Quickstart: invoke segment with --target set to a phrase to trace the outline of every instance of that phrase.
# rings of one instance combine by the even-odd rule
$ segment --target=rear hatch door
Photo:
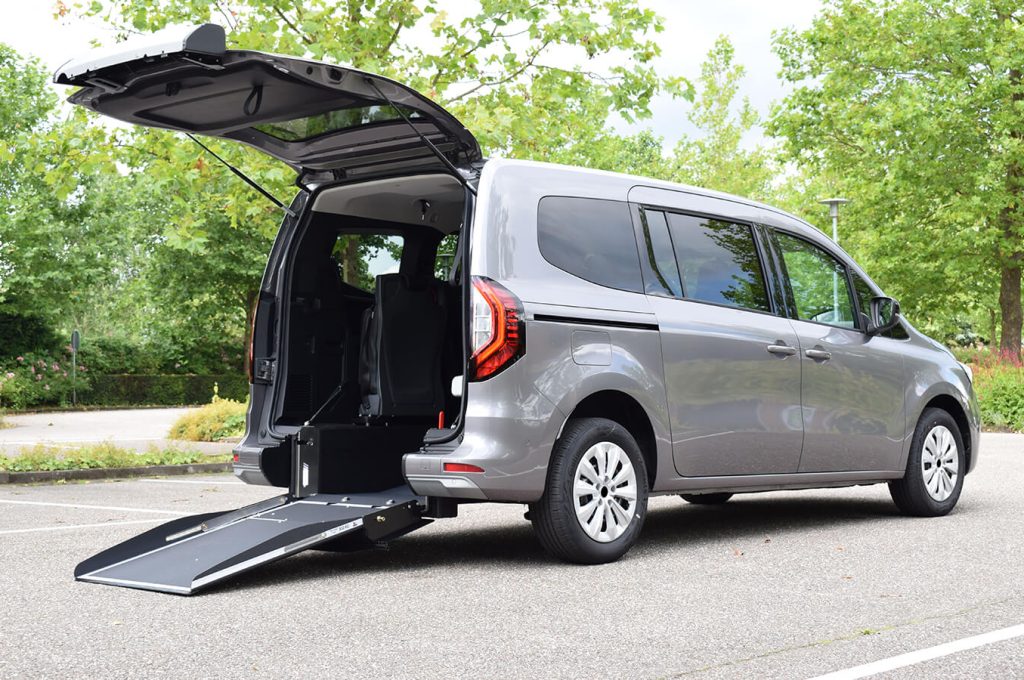
[[[199,27],[162,32],[66,63],[53,76],[56,83],[82,87],[68,101],[131,124],[188,132],[238,141],[260,149],[305,174],[327,170],[353,172],[439,162],[418,135],[424,135],[457,166],[466,167],[482,157],[477,140],[456,118],[427,97],[393,80],[346,67],[253,51],[227,50],[223,27],[207,23]],[[416,127],[415,132],[401,113]]]

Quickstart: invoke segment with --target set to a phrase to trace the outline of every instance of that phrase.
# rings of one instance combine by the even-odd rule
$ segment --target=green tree
[[[772,183],[779,173],[768,149],[762,146],[747,148],[744,139],[759,129],[760,117],[747,98],[737,101],[741,81],[745,74],[744,66],[735,63],[735,50],[727,36],[720,36],[702,64],[696,88],[698,94],[686,118],[702,133],[695,138],[683,137],[674,149],[671,171],[672,178],[677,181],[761,200],[771,200],[775,191]]]
[[[60,120],[55,111],[57,100],[46,84],[48,76],[36,61],[20,57],[11,49],[0,44],[0,314],[25,319],[25,326],[74,326],[106,286],[115,284],[125,236],[113,227],[119,209],[118,178],[111,159],[96,162],[85,149],[108,148],[105,131],[85,124],[85,116],[79,113]],[[107,172],[96,172],[101,165]]]
[[[660,51],[653,35],[663,29],[657,15],[623,0],[573,0],[548,4],[524,0],[484,1],[456,18],[438,0],[354,0],[342,3],[324,0],[297,3],[284,0],[158,0],[109,0],[78,8],[82,15],[102,18],[125,36],[178,24],[214,21],[227,25],[229,47],[270,51],[341,63],[392,77],[428,94],[459,117],[477,136],[486,153],[594,165],[608,165],[621,151],[649,160],[654,149],[649,136],[622,140],[606,133],[607,120],[614,113],[631,120],[649,115],[649,101],[659,90],[689,97],[690,87],[684,79],[659,77],[650,64]],[[176,281],[196,265],[205,273],[188,278],[189,283],[216,282],[220,296],[188,297],[191,314],[208,311],[202,318],[213,320],[214,300],[253,301],[258,281],[257,266],[282,214],[205,156],[198,148],[174,134],[158,130],[119,131],[120,160],[137,173],[145,174],[164,202],[164,214],[150,224],[161,249],[177,248],[188,267],[160,266],[163,294],[174,295]],[[293,176],[288,168],[244,146],[214,142],[215,149],[280,197],[287,198]],[[340,253],[346,274],[369,255],[371,243]],[[238,247],[245,257],[210,255],[228,246]],[[230,308],[244,324],[246,310],[238,303]],[[573,55],[589,68],[563,66]],[[238,234],[225,232],[225,220]],[[59,3],[58,14],[70,11]],[[239,325],[222,319],[216,324]]]
[[[771,120],[770,130],[784,140],[789,157],[803,165],[807,173],[829,177],[832,190],[854,200],[844,211],[844,243],[904,301],[904,307],[936,328],[950,328],[954,314],[937,310],[969,310],[978,317],[999,309],[1001,350],[1019,357],[1021,348],[1021,265],[1024,254],[1024,214],[1020,199],[1024,181],[1024,88],[1021,78],[1024,49],[1024,12],[1018,2],[1003,0],[831,0],[806,32],[785,31],[776,36],[776,50],[783,62],[782,76],[796,87]]]

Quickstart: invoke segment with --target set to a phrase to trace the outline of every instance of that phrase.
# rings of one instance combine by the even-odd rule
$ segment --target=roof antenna
[[[369,77],[365,77],[365,81],[394,109],[409,126],[420,139],[447,168],[450,172],[472,195],[476,196],[477,192],[475,188],[470,185],[467,179],[461,175],[455,165],[421,132],[416,127],[406,115],[390,98],[386,96],[373,80]]]
[[[190,133],[185,133],[186,136],[219,161],[233,173],[259,192],[287,214],[292,217],[296,217],[296,213],[256,182],[229,163],[200,141]]]

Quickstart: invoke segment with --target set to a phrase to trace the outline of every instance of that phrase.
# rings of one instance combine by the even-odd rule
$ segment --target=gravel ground
[[[229,476],[0,488],[0,650],[0,677],[319,677],[587,677],[806,678],[1024,623],[1024,435],[985,434],[978,469],[968,478],[958,510],[944,519],[917,519],[898,516],[884,486],[740,496],[721,507],[697,507],[670,496],[654,499],[641,542],[619,563],[593,567],[568,566],[548,560],[535,542],[521,506],[480,504],[464,507],[458,520],[441,520],[392,544],[391,550],[344,554],[311,551],[253,571],[205,594],[189,598],[73,582],[73,565],[91,554],[178,515],[237,507],[275,494],[277,490],[239,485]],[[1024,678],[1024,636],[888,672],[891,678]]]

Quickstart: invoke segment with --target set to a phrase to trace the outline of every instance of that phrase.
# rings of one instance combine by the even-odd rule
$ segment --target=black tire
[[[905,474],[903,478],[889,482],[889,489],[893,500],[903,513],[914,516],[931,517],[946,515],[955,507],[961,493],[966,467],[965,449],[961,434],[956,422],[948,412],[935,408],[927,408],[922,415],[913,436]],[[951,434],[956,447],[957,473],[950,496],[942,500],[938,500],[930,494],[926,486],[926,473],[922,464],[922,457],[926,455],[925,448],[926,440],[936,427],[944,427]],[[940,470],[936,474],[946,474]]]
[[[731,493],[724,492],[722,493],[698,494],[680,494],[680,497],[689,503],[700,505],[721,505],[728,501],[734,495]]]
[[[648,482],[644,459],[633,436],[617,422],[601,418],[581,418],[568,422],[554,448],[548,472],[546,490],[543,499],[529,506],[529,516],[540,543],[549,554],[565,561],[582,564],[596,564],[612,562],[623,556],[635,542],[640,533],[647,512]],[[602,542],[590,537],[576,517],[575,475],[581,460],[591,447],[602,442],[611,442],[623,450],[631,463],[636,477],[636,500],[631,517],[620,535],[613,540]]]

